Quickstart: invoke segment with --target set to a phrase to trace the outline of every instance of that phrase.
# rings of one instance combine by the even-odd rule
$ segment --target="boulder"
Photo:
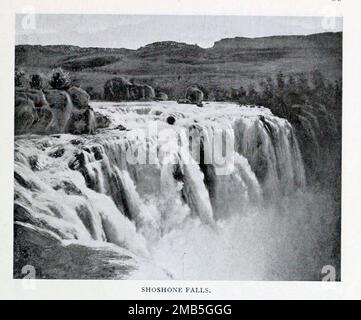
[[[154,89],[150,86],[145,84],[137,84],[133,82],[132,83],[121,77],[117,77],[107,81],[104,86],[104,99],[111,101],[130,101],[147,100],[147,101],[155,99],[155,93]]]
[[[97,122],[94,112],[89,106],[89,95],[83,90],[79,88],[71,87],[68,92],[54,89],[45,91],[31,89],[27,90],[16,90],[15,95],[15,134],[35,133],[40,134],[71,133],[76,134],[92,134],[96,130]],[[102,126],[109,125],[109,119],[102,119]]]
[[[82,89],[77,87],[71,87],[71,88],[67,90],[68,94],[69,94],[74,106],[80,110],[88,108],[89,104],[90,97],[88,93]]]
[[[69,104],[71,104],[71,100],[69,96],[66,91],[54,89],[50,89],[52,90],[47,90],[45,91],[45,95],[51,109],[56,110],[65,111],[69,108]]]
[[[52,151],[48,154],[49,156],[54,158],[58,158],[63,156],[65,152],[65,149],[61,147],[59,148],[55,149],[57,150]]]
[[[22,96],[16,96],[15,99],[15,134],[22,134],[29,133],[34,122],[36,122],[38,119],[37,113],[33,102],[31,99],[25,98]]]
[[[60,133],[65,132],[65,128],[70,118],[73,108],[73,104],[69,95],[66,91],[58,90],[54,89],[45,91],[45,95],[50,107],[51,111],[53,112],[54,118],[53,126],[51,129],[52,132],[58,132]]]
[[[106,116],[99,113],[100,112],[95,112],[96,126],[98,128],[108,128],[111,123],[110,119]]]
[[[149,101],[154,99],[155,97],[155,93],[154,89],[150,86],[149,85],[135,84],[133,83],[130,88],[130,95],[129,100],[133,100],[135,101],[140,100],[144,100]]]
[[[177,103],[180,104],[189,104],[192,102],[190,100],[182,98],[181,98],[177,100]]]
[[[151,86],[144,84],[146,85],[138,85],[140,88],[140,99],[138,100],[145,100],[149,101],[150,100],[154,100],[155,98],[155,90]]]
[[[113,101],[126,101],[130,99],[130,89],[133,85],[128,81],[121,77],[117,77],[107,81],[104,86],[104,97],[106,100]]]
[[[159,92],[156,96],[156,99],[160,101],[166,101],[168,100],[168,96],[167,94],[163,92]]]
[[[176,121],[175,117],[173,116],[168,116],[166,119],[167,123],[171,125],[173,125]]]
[[[52,124],[54,117],[53,113],[48,105],[44,105],[43,107],[37,108],[36,107],[37,116],[37,120],[33,125],[31,131],[34,133],[42,134],[43,133],[51,133]]]
[[[24,270],[27,272],[33,272],[35,279],[127,279],[134,272],[137,267],[137,262],[133,259],[131,254],[125,249],[121,252],[111,245],[100,245],[96,247],[87,246],[80,243],[70,243],[65,246],[59,234],[49,226],[44,223],[36,221],[38,225],[16,221],[14,222],[14,256],[13,275],[14,279],[24,279]]]
[[[190,101],[190,102],[199,105],[197,104],[201,104],[204,98],[204,94],[203,93],[200,89],[195,86],[191,86],[187,88],[186,93],[186,99]]]
[[[121,124],[119,124],[119,125],[114,128],[121,131],[129,131],[126,127]]]
[[[39,108],[43,106],[48,105],[46,98],[42,90],[30,89],[25,90],[23,89],[19,89],[21,90],[16,90],[16,96],[27,98],[31,99],[33,102],[35,107]]]
[[[16,90],[15,95],[15,105],[17,106],[15,109],[15,117],[17,120],[15,123],[15,131],[17,135],[19,132],[28,133],[46,133],[48,128],[52,121],[53,115],[45,96],[42,90],[31,89],[23,90]],[[30,104],[35,109],[31,111],[32,114],[35,110],[36,115],[29,116],[29,119],[20,120],[24,115],[24,104]],[[20,109],[19,107],[21,103],[23,105]],[[25,122],[27,123],[25,126]]]
[[[96,128],[96,119],[94,113],[94,111],[90,108],[89,108],[84,111],[73,110],[67,125],[66,132],[68,132],[74,134],[92,134],[95,132]]]

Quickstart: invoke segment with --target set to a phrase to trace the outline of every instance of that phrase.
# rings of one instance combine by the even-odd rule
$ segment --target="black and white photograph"
[[[14,117],[13,279],[23,279],[25,274],[34,279],[155,280],[305,281],[341,281],[341,193],[343,21],[342,17],[302,16],[106,14],[19,13],[15,16]]]

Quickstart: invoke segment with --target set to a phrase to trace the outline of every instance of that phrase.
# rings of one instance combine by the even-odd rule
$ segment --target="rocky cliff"
[[[17,88],[15,92],[15,134],[25,134],[29,133],[38,134],[70,133],[75,134],[89,134],[94,133],[96,126],[96,119],[93,111],[89,104],[89,96],[82,88],[72,87],[66,91],[53,89],[47,90],[26,89],[24,88]]]
[[[121,77],[116,77],[107,81],[104,86],[104,96],[105,100],[112,101],[132,101],[145,100],[147,101],[155,99],[155,93],[154,89],[150,86],[145,84],[139,84],[131,82]]]

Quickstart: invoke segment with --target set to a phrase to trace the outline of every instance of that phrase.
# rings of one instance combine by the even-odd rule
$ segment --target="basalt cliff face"
[[[15,134],[27,134],[29,133],[36,134],[73,133],[74,134],[94,133],[96,126],[96,119],[93,111],[89,104],[89,95],[80,88],[72,87],[66,91],[53,89],[47,90],[23,89],[17,88],[15,92]]]

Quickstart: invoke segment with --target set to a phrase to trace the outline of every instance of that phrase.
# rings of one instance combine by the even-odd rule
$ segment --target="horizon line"
[[[197,46],[202,49],[209,49],[213,48],[216,43],[222,40],[235,39],[248,39],[252,40],[259,39],[263,39],[281,37],[306,37],[315,35],[328,34],[332,34],[343,33],[343,29],[338,31],[330,31],[320,32],[305,34],[295,34],[275,35],[252,37],[239,36],[222,38],[215,41],[211,47],[203,47],[198,45],[198,44],[172,40],[157,41],[151,42],[139,47],[136,49],[132,49],[124,47],[97,46],[83,46],[72,44],[64,44],[66,43],[58,44],[39,44],[21,43],[15,44],[15,47],[20,46],[30,46],[51,47],[58,47],[62,46],[75,47],[85,49],[91,48],[104,49],[123,49],[131,51],[136,51],[149,45],[157,43],[161,43],[172,42],[182,44]],[[15,36],[17,33],[15,30]]]

